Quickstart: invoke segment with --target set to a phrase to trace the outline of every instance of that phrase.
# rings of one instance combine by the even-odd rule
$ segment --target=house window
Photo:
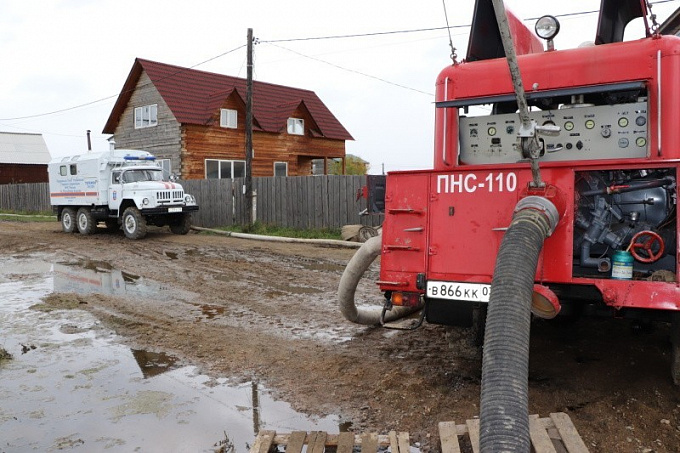
[[[161,167],[162,169],[163,180],[167,182],[170,178],[171,172],[171,160],[169,159],[159,159],[157,161]]]
[[[150,127],[157,125],[157,104],[152,104],[154,105],[149,105],[135,108],[134,113],[135,125],[135,129]]]
[[[287,126],[287,130],[288,134],[297,135],[304,135],[304,120],[299,118],[288,118]]]
[[[245,177],[245,161],[237,160],[225,160],[205,159],[205,169],[206,179],[219,179],[240,178]]]
[[[277,177],[283,177],[288,176],[288,163],[286,162],[274,162],[274,176]]]
[[[220,120],[220,126],[226,128],[230,128],[234,129],[237,128],[237,111],[232,109],[221,109]]]

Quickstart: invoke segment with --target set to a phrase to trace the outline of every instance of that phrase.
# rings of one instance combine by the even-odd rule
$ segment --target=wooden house
[[[113,134],[116,148],[144,149],[157,156],[167,171],[185,179],[245,177],[245,123],[246,79],[239,78],[140,59],[136,59],[103,130],[105,134]],[[353,138],[313,91],[253,81],[253,149],[252,176],[292,176],[312,174],[312,160],[345,159],[345,141]]]
[[[29,183],[48,182],[47,165],[51,159],[47,146],[41,134],[0,132],[0,184]]]

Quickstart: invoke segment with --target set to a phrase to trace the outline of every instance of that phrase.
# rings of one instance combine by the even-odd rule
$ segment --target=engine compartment
[[[626,252],[632,255],[632,280],[647,280],[675,281],[676,268],[677,232],[676,212],[677,198],[676,171],[672,168],[584,171],[575,173],[574,233],[573,240],[573,277],[604,278],[617,278],[616,272],[611,273],[615,252]]]

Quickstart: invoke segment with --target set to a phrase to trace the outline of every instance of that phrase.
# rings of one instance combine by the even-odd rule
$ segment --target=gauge
[[[629,123],[628,119],[625,117],[620,117],[618,121],[618,125],[623,128],[623,127],[627,127]]]
[[[585,127],[588,129],[593,129],[595,125],[595,121],[591,119],[590,119],[585,122]]]
[[[488,135],[491,136],[495,136],[497,131],[495,127],[489,127],[488,130]]]
[[[566,131],[570,131],[574,129],[574,124],[572,121],[568,121],[564,124],[564,128]]]
[[[638,147],[642,147],[646,145],[647,143],[647,141],[645,137],[638,137],[636,140],[636,144]]]

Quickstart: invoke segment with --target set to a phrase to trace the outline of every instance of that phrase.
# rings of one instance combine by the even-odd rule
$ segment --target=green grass
[[[50,212],[26,212],[16,211],[0,210],[0,220],[8,220],[20,222],[56,222],[56,216]]]
[[[286,237],[312,239],[341,239],[340,228],[308,229],[299,229],[282,227],[267,225],[257,222],[254,225],[245,227],[239,226],[220,227],[216,229],[227,231],[254,234]]]

